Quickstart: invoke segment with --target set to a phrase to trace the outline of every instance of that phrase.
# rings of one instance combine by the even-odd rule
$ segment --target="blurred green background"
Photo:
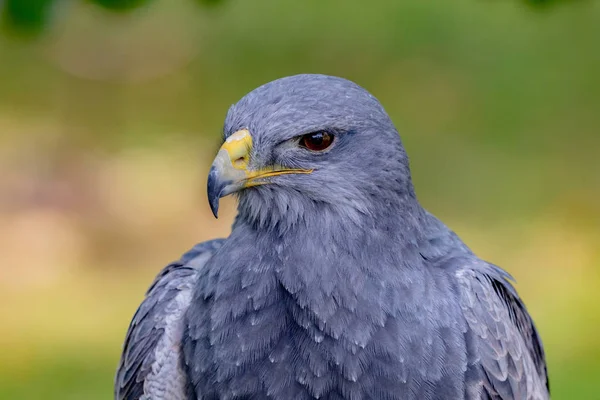
[[[600,370],[600,8],[599,1],[440,0],[366,1],[350,0],[283,2],[278,0],[234,1],[153,0],[149,1],[94,1],[5,0],[0,50],[0,399],[110,399],[115,369],[128,323],[155,274],[196,242],[227,234],[236,208],[232,200],[226,200],[219,221],[212,219],[205,197],[206,171],[218,146],[222,122],[229,105],[260,84],[292,73],[315,72],[344,76],[364,86],[380,99],[399,128],[411,158],[416,188],[423,204],[453,228],[480,256],[504,267],[517,278],[519,289],[540,330],[547,351],[553,399],[600,399],[596,385]]]

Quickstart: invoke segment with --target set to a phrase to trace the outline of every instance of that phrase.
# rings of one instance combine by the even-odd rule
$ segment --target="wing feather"
[[[498,267],[482,262],[481,264],[457,270],[457,274],[461,287],[461,304],[469,329],[467,336],[473,340],[475,353],[470,368],[475,369],[484,385],[480,388],[481,398],[486,399],[507,400],[511,399],[542,400],[549,399],[549,384],[543,347],[535,326],[523,303],[511,283],[511,277]]]
[[[174,400],[195,399],[181,366],[180,344],[183,330],[182,319],[191,299],[191,292],[198,277],[198,271],[221,245],[222,241],[218,240],[199,244],[182,256],[180,260],[169,265],[160,272],[148,290],[144,299],[131,321],[126,337],[122,354],[115,381],[115,400],[130,400],[168,398]]]

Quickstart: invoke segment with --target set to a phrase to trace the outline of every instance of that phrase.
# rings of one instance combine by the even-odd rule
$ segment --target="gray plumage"
[[[543,347],[532,320],[516,292],[507,273],[473,254],[451,230],[421,207],[414,194],[407,157],[395,127],[378,101],[362,88],[344,79],[319,75],[300,75],[273,81],[248,94],[229,110],[224,127],[224,138],[243,128],[250,132],[253,143],[247,167],[251,171],[275,165],[309,171],[305,174],[287,174],[270,177],[267,184],[240,189],[238,214],[228,239],[202,243],[160,273],[130,324],[116,381],[115,399],[125,399],[441,399],[549,399],[549,390]],[[326,131],[334,135],[333,145],[324,152],[312,152],[298,145],[299,136],[316,131]]]

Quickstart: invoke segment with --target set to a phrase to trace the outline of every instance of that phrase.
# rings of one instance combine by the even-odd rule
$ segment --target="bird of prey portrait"
[[[396,128],[378,100],[360,86],[345,79],[321,75],[297,75],[272,81],[250,92],[229,109],[224,125],[223,142],[208,175],[208,201],[216,217],[220,198],[236,193],[239,208],[229,237],[198,244],[159,273],[129,325],[115,384],[115,399],[223,400],[386,399],[392,400],[475,399],[549,399],[549,384],[542,342],[531,318],[505,271],[477,257],[456,234],[419,204],[412,184],[408,158]]]

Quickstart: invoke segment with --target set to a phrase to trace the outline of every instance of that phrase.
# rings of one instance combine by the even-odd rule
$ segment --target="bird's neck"
[[[322,210],[312,218],[303,220],[281,234],[275,229],[265,229],[241,219],[236,222],[229,243],[238,242],[249,250],[243,261],[233,260],[223,265],[234,265],[242,280],[253,281],[257,279],[257,268],[261,271],[262,279],[273,282],[263,294],[267,296],[284,297],[319,320],[326,321],[335,316],[340,309],[351,310],[358,305],[369,305],[355,316],[370,320],[379,320],[383,318],[381,305],[375,300],[400,291],[393,289],[389,285],[409,285],[417,279],[421,262],[417,243],[421,234],[424,212],[417,202],[416,207],[409,207],[380,215],[363,215],[359,218],[348,218],[335,210]]]

